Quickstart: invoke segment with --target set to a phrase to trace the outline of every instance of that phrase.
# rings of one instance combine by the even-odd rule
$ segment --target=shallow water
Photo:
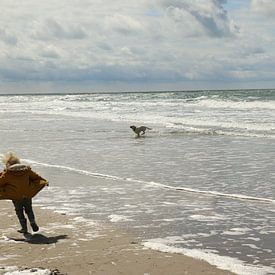
[[[258,94],[241,95],[221,95],[212,92],[193,96],[166,93],[145,95],[139,94],[54,96],[0,97],[1,106],[0,121],[1,152],[11,150],[16,152],[41,173],[50,180],[51,186],[39,194],[35,202],[42,206],[79,214],[89,219],[112,222],[117,226],[134,232],[144,240],[150,240],[173,247],[206,252],[210,255],[228,256],[258,268],[254,273],[263,274],[269,272],[259,268],[263,266],[275,268],[274,248],[275,244],[275,203],[274,184],[275,180],[274,165],[275,149],[274,128],[275,104],[270,92],[263,94],[260,100]],[[143,120],[154,129],[147,132],[144,138],[136,138],[129,126]],[[250,274],[240,270],[239,274]]]

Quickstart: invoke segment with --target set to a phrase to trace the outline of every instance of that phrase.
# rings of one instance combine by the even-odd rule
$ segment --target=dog
[[[149,129],[147,130],[152,130],[151,128],[144,126],[137,127],[133,125],[129,127],[137,134],[137,137],[140,137],[140,133],[142,135],[144,135],[146,130]]]

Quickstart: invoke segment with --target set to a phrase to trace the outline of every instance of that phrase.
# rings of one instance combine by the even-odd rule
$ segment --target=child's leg
[[[25,198],[24,201],[24,208],[30,222],[32,228],[35,232],[39,230],[39,228],[36,223],[35,220],[35,218],[32,206],[32,199],[30,198]]]
[[[22,233],[27,232],[27,221],[24,215],[23,210],[23,201],[19,200],[21,201],[13,201],[13,202],[15,209],[16,214],[19,220],[20,224],[22,228]]]
[[[35,222],[35,218],[34,213],[32,207],[32,200],[28,198],[24,198],[23,201],[24,208],[25,212],[27,215],[30,222],[30,223],[34,223]]]

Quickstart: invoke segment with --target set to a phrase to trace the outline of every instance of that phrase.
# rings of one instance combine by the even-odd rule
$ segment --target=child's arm
[[[29,178],[30,180],[30,184],[39,185],[48,185],[48,181],[47,180],[43,178],[39,175],[30,169],[30,174]]]

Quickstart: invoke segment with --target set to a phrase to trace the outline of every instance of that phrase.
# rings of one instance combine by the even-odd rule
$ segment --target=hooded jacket
[[[16,200],[20,200],[24,198],[32,198],[49,183],[46,180],[34,172],[32,171],[30,167],[22,164],[15,164],[10,166],[1,173],[0,174],[0,200],[5,199]]]

